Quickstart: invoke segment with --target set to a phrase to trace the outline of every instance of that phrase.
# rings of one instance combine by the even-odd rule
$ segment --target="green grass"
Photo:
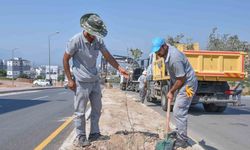
[[[0,76],[0,80],[13,80],[11,78],[1,77]]]

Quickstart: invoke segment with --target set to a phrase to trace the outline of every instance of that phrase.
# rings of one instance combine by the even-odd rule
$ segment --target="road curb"
[[[31,91],[42,90],[51,89],[55,89],[64,88],[62,87],[48,87],[44,88],[35,88],[21,89],[8,90],[0,91],[0,94],[13,93],[18,92]]]

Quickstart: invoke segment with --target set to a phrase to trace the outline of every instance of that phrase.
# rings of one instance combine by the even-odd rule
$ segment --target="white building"
[[[29,76],[30,74],[31,62],[27,60],[25,60],[21,58],[13,58],[15,59],[11,59],[7,61],[7,77],[10,78],[14,77],[15,78],[19,77],[21,74],[25,74]]]
[[[48,81],[51,77],[52,80],[57,81],[59,74],[59,66],[50,66],[50,72],[49,70],[49,66],[46,66],[46,78]],[[50,73],[50,78],[49,76],[49,71]]]
[[[36,74],[36,78],[38,76],[41,76],[45,78],[46,76],[46,66],[41,66],[35,69]]]

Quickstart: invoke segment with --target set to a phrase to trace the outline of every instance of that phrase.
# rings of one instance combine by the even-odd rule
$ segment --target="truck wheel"
[[[124,84],[120,84],[120,89],[124,91],[125,89],[126,91],[126,86]]]
[[[166,96],[167,95],[162,95],[161,98],[161,105],[163,110],[166,111],[167,111],[167,101],[168,103]]]
[[[217,112],[221,112],[221,113],[225,111],[227,107],[227,105],[225,106],[218,106]]]
[[[154,98],[149,96],[146,98],[147,102],[153,102],[157,101],[157,98]]]
[[[168,101],[168,100],[166,96],[167,93],[169,88],[168,85],[166,85],[162,87],[161,102],[162,109],[165,111],[167,111]],[[171,108],[170,111],[174,110],[173,109],[173,106],[169,107]]]
[[[224,112],[227,107],[227,105],[223,106],[217,106],[216,104],[212,103],[208,104],[203,104],[203,106],[206,112]]]
[[[206,112],[216,112],[217,108],[217,106],[215,104],[211,103],[209,104],[203,104],[203,106]]]
[[[151,97],[151,90],[147,90],[146,98],[147,102],[153,102],[157,100],[157,98],[155,98]]]
[[[132,83],[132,91],[135,92],[136,90],[135,85],[136,84]]]

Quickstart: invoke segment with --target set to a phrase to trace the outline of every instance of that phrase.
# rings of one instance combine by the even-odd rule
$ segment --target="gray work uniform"
[[[74,113],[75,117],[74,119],[76,130],[77,135],[81,134],[82,135],[86,135],[85,126],[85,113],[88,101],[90,100],[91,108],[91,129],[90,133],[100,133],[99,126],[99,120],[101,113],[102,104],[101,99],[101,88],[100,88],[98,72],[96,66],[96,61],[100,50],[101,51],[106,51],[104,42],[100,39],[96,39],[90,44],[84,36],[82,31],[70,39],[66,48],[66,53],[72,56],[73,64],[73,68],[72,68],[76,83],[77,89],[76,87],[74,102]]]
[[[145,102],[144,101],[146,94],[145,84],[146,82],[146,75],[141,75],[138,80],[139,82],[139,93],[141,102]]]
[[[196,78],[195,73],[193,69],[185,55],[173,46],[169,46],[168,55],[167,55],[165,63],[169,73],[171,82],[174,84],[176,82],[176,78],[179,77],[185,77],[185,81],[183,86],[179,89],[175,102],[173,110],[174,117],[176,122],[178,139],[179,138],[186,141],[188,140],[187,133],[187,118],[188,110],[190,106],[193,96],[192,97],[188,97],[186,93],[186,86],[190,87],[192,88],[194,93],[196,92],[198,84],[198,82]]]
[[[237,98],[237,104],[240,105],[241,105],[241,95],[243,90],[243,86],[241,82],[236,82],[236,86],[234,90],[235,92],[233,95],[233,100],[236,100],[236,96]]]

